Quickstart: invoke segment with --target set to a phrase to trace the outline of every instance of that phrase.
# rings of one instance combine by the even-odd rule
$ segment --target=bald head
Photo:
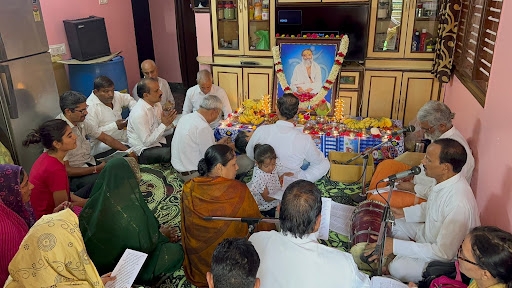
[[[151,78],[155,80],[158,80],[158,69],[154,61],[150,59],[146,59],[148,60],[144,60],[141,64],[141,70],[145,78]]]

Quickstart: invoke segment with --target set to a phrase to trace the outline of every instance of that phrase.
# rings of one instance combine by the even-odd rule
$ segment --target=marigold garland
[[[341,40],[338,52],[330,72],[321,90],[310,101],[306,102],[300,102],[299,107],[306,110],[310,106],[316,106],[323,99],[324,99],[327,93],[332,87],[335,80],[338,75],[339,71],[344,60],[345,55],[348,49],[349,39],[347,35],[344,35]],[[290,92],[291,89],[287,82],[282,65],[280,52],[279,45],[272,48],[274,64],[279,84],[280,84],[284,92]]]

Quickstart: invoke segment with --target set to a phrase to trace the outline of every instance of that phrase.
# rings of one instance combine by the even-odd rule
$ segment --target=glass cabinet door
[[[370,30],[368,52],[368,56],[372,57],[401,58],[404,54],[403,50],[405,46],[404,32],[407,30],[408,10],[407,8],[408,0],[372,0],[372,6],[370,24]]]
[[[240,32],[243,28],[243,18],[241,20],[243,7],[239,6],[239,1],[234,0],[234,1],[211,1],[212,21],[214,54],[239,55],[243,54],[243,39],[240,39]]]
[[[439,11],[438,0],[417,0],[411,2],[415,5],[411,5],[410,10],[410,14],[409,27],[407,35],[406,48],[406,57],[411,58],[432,58],[436,44],[438,33],[438,17]]]
[[[274,40],[270,40],[274,37],[273,26],[275,16],[274,13],[274,0],[240,0],[243,4],[243,12],[245,20],[244,38],[245,54],[248,55],[271,55],[270,49],[272,48]]]

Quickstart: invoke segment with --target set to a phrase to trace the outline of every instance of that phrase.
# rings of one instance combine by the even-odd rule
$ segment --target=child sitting
[[[254,168],[251,181],[247,184],[260,210],[264,216],[271,217],[275,217],[276,208],[280,201],[268,195],[274,195],[282,190],[282,181],[284,176],[293,176],[293,173],[289,172],[283,173],[282,175],[278,175],[278,171],[277,167],[281,166],[274,149],[271,145],[265,144],[256,144],[254,148],[254,156],[256,164]]]

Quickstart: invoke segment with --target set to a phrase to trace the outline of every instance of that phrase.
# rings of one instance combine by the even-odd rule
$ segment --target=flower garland
[[[327,93],[331,89],[336,77],[337,77],[347,51],[348,50],[349,40],[347,35],[344,35],[341,40],[339,49],[332,67],[330,72],[321,90],[317,93],[315,97],[311,98],[309,102],[299,102],[299,108],[305,109],[310,106],[314,106],[318,104],[322,99],[324,99]],[[275,69],[279,83],[283,89],[284,93],[290,93],[291,89],[287,82],[282,65],[280,52],[279,45],[272,48]]]

